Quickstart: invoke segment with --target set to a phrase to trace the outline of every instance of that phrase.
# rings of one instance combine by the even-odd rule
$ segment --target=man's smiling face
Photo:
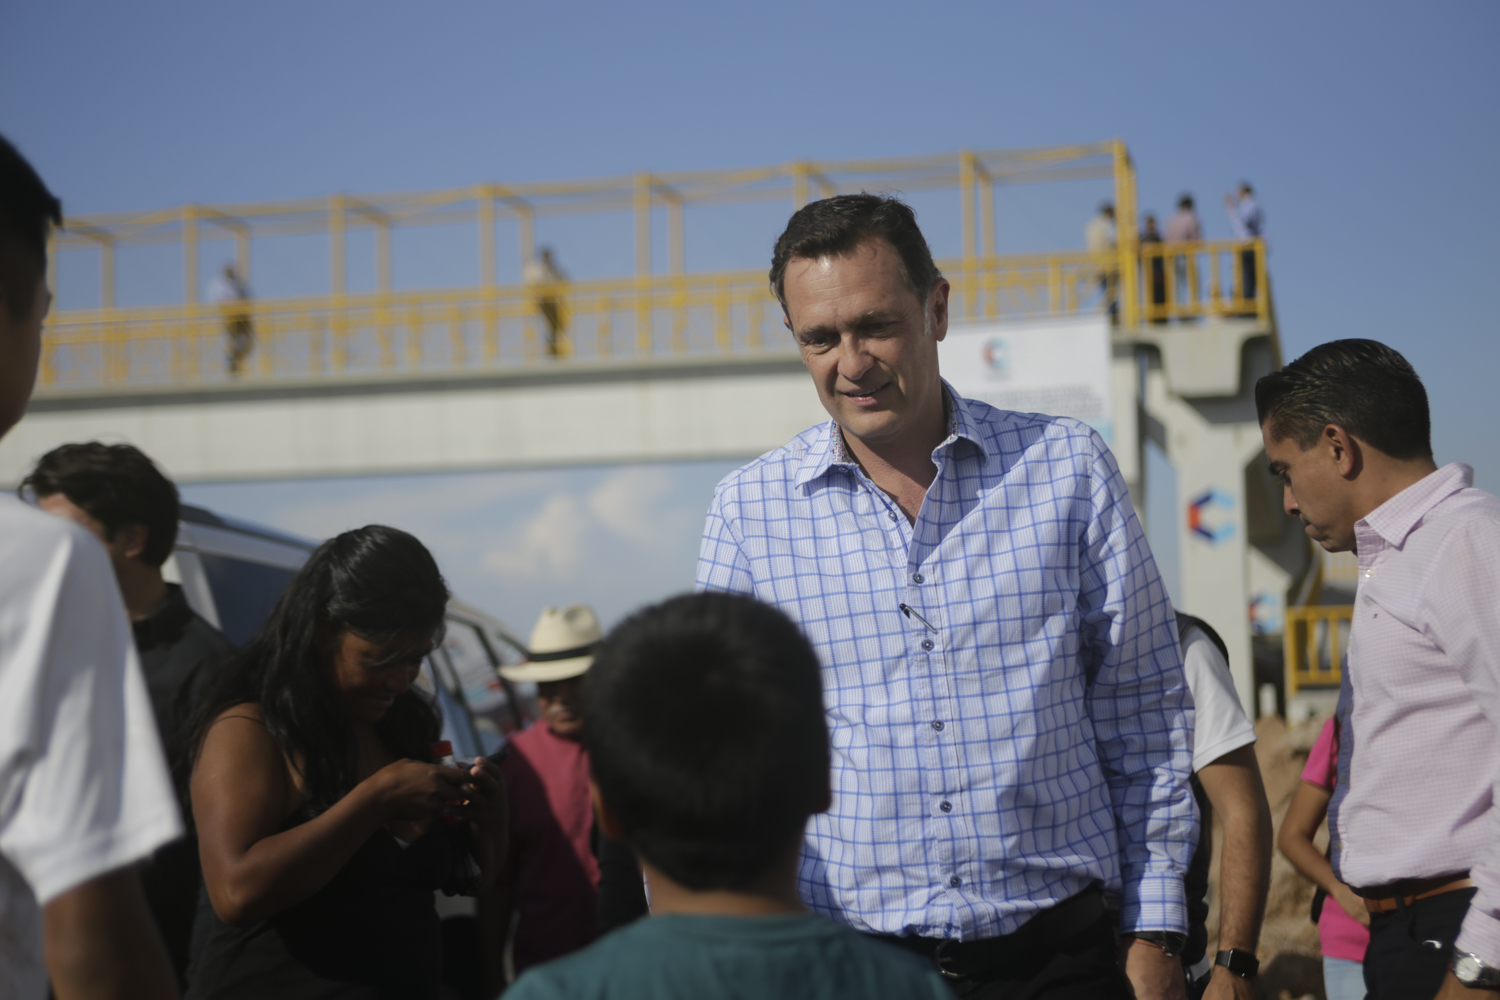
[[[843,256],[793,259],[785,269],[784,290],[789,323],[825,409],[845,432],[874,447],[895,442],[908,432],[921,432],[924,419],[943,406],[936,344],[946,336],[948,283],[940,279],[925,305],[911,289],[896,251],[884,239],[872,239]]]

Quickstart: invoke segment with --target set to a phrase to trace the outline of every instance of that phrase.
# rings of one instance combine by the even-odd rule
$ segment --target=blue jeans
[[[1325,993],[1327,1000],[1364,1000],[1366,993],[1362,963],[1345,959],[1323,957],[1323,966]]]

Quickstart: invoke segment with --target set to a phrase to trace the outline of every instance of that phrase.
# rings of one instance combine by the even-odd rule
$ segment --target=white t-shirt
[[[1196,718],[1194,739],[1193,768],[1196,772],[1231,751],[1256,742],[1255,732],[1242,707],[1227,663],[1218,648],[1200,628],[1193,626],[1187,630],[1183,642],[1183,659],[1187,682],[1194,700]]]
[[[96,540],[79,526],[33,509],[12,497],[0,496],[0,997],[27,1000],[46,997],[47,978],[42,951],[42,905],[97,876],[143,858],[181,834],[183,829],[126,615],[108,557]]]

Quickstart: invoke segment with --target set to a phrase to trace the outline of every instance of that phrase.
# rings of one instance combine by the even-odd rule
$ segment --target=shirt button
[[[896,515],[894,511],[889,511],[888,514],[889,519],[893,522],[896,521]]]
[[[936,731],[942,731],[944,728],[944,723],[940,720],[936,720],[931,723],[932,728]]]
[[[962,880],[959,876],[955,875],[950,878],[949,883],[951,887],[957,888],[962,884]]]
[[[921,644],[922,649],[926,651],[931,651],[934,647],[934,643],[930,640],[924,640]]]
[[[946,813],[951,811],[952,807],[952,803],[948,801],[944,801],[940,803],[940,810]]]
[[[1371,578],[1374,576],[1374,572],[1373,568],[1371,568],[1366,570],[1365,574],[1366,578]]]
[[[920,573],[915,573],[912,578],[914,583],[920,584],[924,582],[924,576]]]

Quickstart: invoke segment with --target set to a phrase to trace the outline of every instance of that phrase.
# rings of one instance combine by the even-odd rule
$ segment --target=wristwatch
[[[1254,953],[1249,951],[1234,949],[1217,951],[1215,965],[1222,966],[1228,969],[1230,973],[1244,979],[1250,979],[1257,975],[1259,968],[1259,962]]]
[[[1476,954],[1455,951],[1450,961],[1449,967],[1455,978],[1464,986],[1470,988],[1493,989],[1500,988],[1500,968],[1488,964]]]
[[[1135,939],[1159,948],[1167,957],[1175,957],[1180,955],[1186,943],[1186,935],[1174,932],[1158,931],[1137,931],[1121,935],[1122,939]]]

